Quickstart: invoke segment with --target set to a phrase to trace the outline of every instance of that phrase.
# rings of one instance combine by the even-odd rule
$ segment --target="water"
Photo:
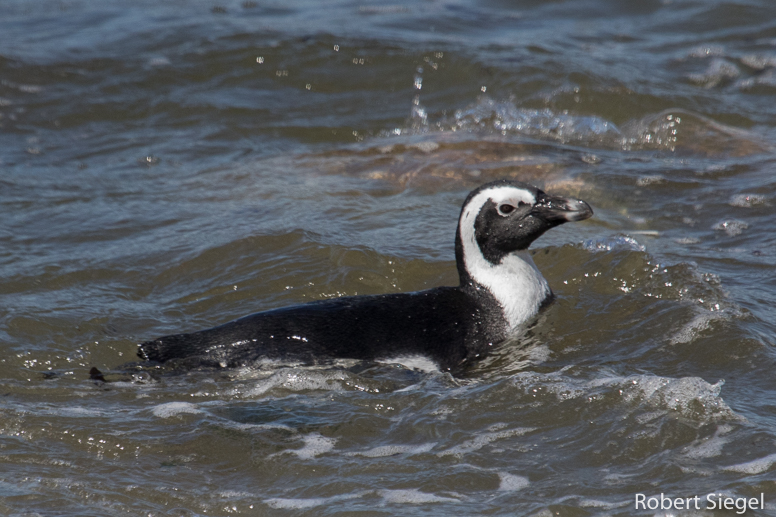
[[[16,0],[0,5],[0,347],[0,513],[6,515],[536,515],[698,515],[694,510],[635,510],[636,494],[705,499],[706,494],[765,499],[767,515],[776,515],[776,394],[773,307],[776,301],[774,218],[776,209],[774,96],[776,87],[776,4],[766,1],[440,1],[381,4],[346,2],[98,2]],[[168,333],[205,328],[260,310],[334,296],[417,290],[457,282],[452,250],[455,220],[467,192],[487,180],[514,177],[591,203],[595,218],[557,228],[535,243],[535,260],[558,297],[524,333],[460,377],[386,364],[341,363],[316,367],[264,364],[255,368],[170,375],[120,368],[134,359],[137,342]],[[89,377],[92,366],[102,371],[106,382]]]

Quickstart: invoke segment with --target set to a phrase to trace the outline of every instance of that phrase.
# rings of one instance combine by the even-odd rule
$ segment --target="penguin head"
[[[486,184],[470,193],[463,205],[459,221],[456,239],[456,256],[460,269],[476,262],[483,265],[498,266],[507,255],[527,249],[531,243],[551,228],[567,222],[584,220],[592,216],[593,212],[588,204],[580,200],[549,195],[536,187],[517,181],[501,180]],[[480,263],[483,258],[487,264]]]

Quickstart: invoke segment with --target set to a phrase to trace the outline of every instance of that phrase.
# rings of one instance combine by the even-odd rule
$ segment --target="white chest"
[[[506,256],[499,265],[492,265],[476,254],[474,259],[465,255],[467,269],[474,280],[490,291],[502,308],[506,320],[511,330],[536,315],[543,301],[549,296],[551,292],[548,284],[534,263],[528,251],[519,251]]]

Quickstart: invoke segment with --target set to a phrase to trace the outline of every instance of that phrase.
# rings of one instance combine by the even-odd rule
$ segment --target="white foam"
[[[732,416],[732,412],[719,396],[724,380],[719,381],[712,385],[697,377],[687,377],[675,379],[653,376],[637,376],[631,379],[631,388],[623,391],[624,398],[629,401],[644,400],[652,404],[687,414],[691,414],[697,411],[715,413],[722,412]]]
[[[230,499],[245,498],[254,497],[255,494],[248,492],[243,492],[231,490],[225,490],[217,493],[218,496],[225,499]]]
[[[438,496],[430,493],[422,492],[417,489],[396,489],[394,490],[379,490],[378,493],[383,499],[385,503],[414,504],[438,503],[442,502],[447,503],[453,502],[458,503],[460,499],[449,497]]]
[[[667,180],[663,176],[659,175],[642,175],[637,180],[637,186],[648,186],[650,185],[663,183]]]
[[[554,394],[560,400],[568,400],[578,398],[584,396],[588,391],[585,386],[571,379],[565,378],[557,373],[541,374],[529,371],[515,373],[510,380],[511,384],[516,387],[522,389],[527,393],[536,397],[539,390]]]
[[[347,455],[354,456],[361,456],[375,458],[392,456],[402,454],[418,454],[428,452],[437,444],[435,442],[418,445],[394,445],[380,446],[364,451],[347,453]]]
[[[437,142],[428,141],[424,142],[420,142],[411,146],[425,153],[429,153],[437,150],[441,146]]]
[[[625,250],[638,251],[642,252],[646,251],[646,247],[642,245],[632,237],[619,235],[621,236],[615,236],[593,240],[588,240],[584,241],[583,246],[584,249],[595,252],[600,251]]]
[[[261,430],[279,430],[294,433],[295,429],[289,426],[282,424],[257,424],[236,422],[228,419],[224,419],[219,422],[220,426],[242,431]]]
[[[328,498],[289,499],[291,498],[274,498],[272,499],[265,500],[265,503],[272,508],[279,509],[304,509],[322,505],[328,502]]]
[[[578,503],[580,507],[585,508],[596,508],[611,509],[615,508],[619,506],[623,506],[623,504],[615,504],[604,501],[592,499],[581,499]]]
[[[182,414],[194,414],[203,413],[203,411],[194,404],[186,402],[171,402],[167,403],[161,404],[152,409],[152,413],[159,418],[168,418]]]
[[[345,390],[346,373],[339,371],[319,371],[303,369],[283,369],[275,372],[267,378],[259,380],[253,388],[244,393],[244,397],[256,397],[276,388],[280,388],[296,392],[325,390],[326,391],[341,391]]]
[[[717,457],[721,455],[724,445],[730,441],[729,439],[713,437],[697,445],[689,447],[684,456],[688,458],[695,459],[708,458]]]
[[[437,454],[440,457],[451,455],[459,458],[468,453],[478,450],[487,445],[495,441],[514,436],[519,436],[535,430],[537,428],[516,428],[508,430],[480,434],[469,440],[467,440],[460,444]]]
[[[313,433],[303,437],[305,445],[300,449],[291,451],[301,459],[311,459],[317,456],[325,453],[333,449],[336,442],[335,439],[322,436],[318,433]]]
[[[530,481],[525,477],[504,472],[498,472],[500,483],[498,490],[503,491],[518,491],[530,485]]]
[[[552,354],[550,347],[544,344],[537,344],[539,345],[530,346],[523,351],[527,356],[527,361],[524,361],[528,364],[534,364],[546,362],[551,358]]]
[[[724,470],[743,473],[752,475],[755,474],[759,474],[768,471],[775,462],[776,464],[776,454],[771,454],[771,455],[755,460],[749,462],[723,467]]]
[[[87,417],[96,416],[103,416],[105,415],[104,411],[95,410],[82,407],[65,407],[58,410],[57,412],[64,415],[71,416],[83,416]]]
[[[734,219],[727,220],[721,221],[714,225],[712,229],[720,231],[725,231],[727,235],[733,237],[741,234],[745,230],[749,227],[748,223],[743,221]]]
[[[707,312],[696,315],[691,321],[686,324],[670,338],[670,344],[684,344],[692,342],[698,335],[710,328],[712,322],[720,319],[724,319],[720,312]]]
[[[728,203],[732,206],[748,208],[753,206],[760,205],[764,204],[766,200],[765,196],[758,194],[738,194],[733,196],[732,196]]]
[[[312,459],[333,449],[336,443],[336,439],[325,437],[317,433],[312,433],[301,437],[305,445],[299,449],[292,449],[279,452],[268,456],[272,457],[284,454],[293,454],[304,460]]]
[[[539,396],[544,393],[554,394],[559,400],[569,400],[588,396],[593,391],[617,392],[625,402],[639,405],[641,410],[648,410],[637,418],[647,421],[660,417],[667,410],[675,411],[688,417],[701,420],[724,418],[741,419],[729,407],[720,396],[724,380],[711,384],[698,377],[670,378],[651,375],[637,375],[626,377],[611,376],[588,380],[578,380],[561,376],[556,373],[544,375],[532,372],[519,372],[510,379],[512,384],[524,390],[527,395]]]
[[[696,459],[717,457],[721,455],[724,445],[732,440],[721,436],[733,431],[733,427],[729,425],[724,424],[719,426],[717,430],[713,436],[703,440],[699,440],[687,446],[684,452],[684,456],[691,459]]]
[[[270,498],[263,502],[272,508],[279,509],[303,509],[310,508],[340,501],[358,498],[373,493],[370,491],[363,491],[350,494],[340,495],[330,497],[312,498]]]
[[[399,364],[409,369],[422,371],[425,372],[440,372],[438,364],[426,356],[418,355],[406,355],[402,356],[398,356],[390,359],[378,360],[379,363],[395,364]]]

